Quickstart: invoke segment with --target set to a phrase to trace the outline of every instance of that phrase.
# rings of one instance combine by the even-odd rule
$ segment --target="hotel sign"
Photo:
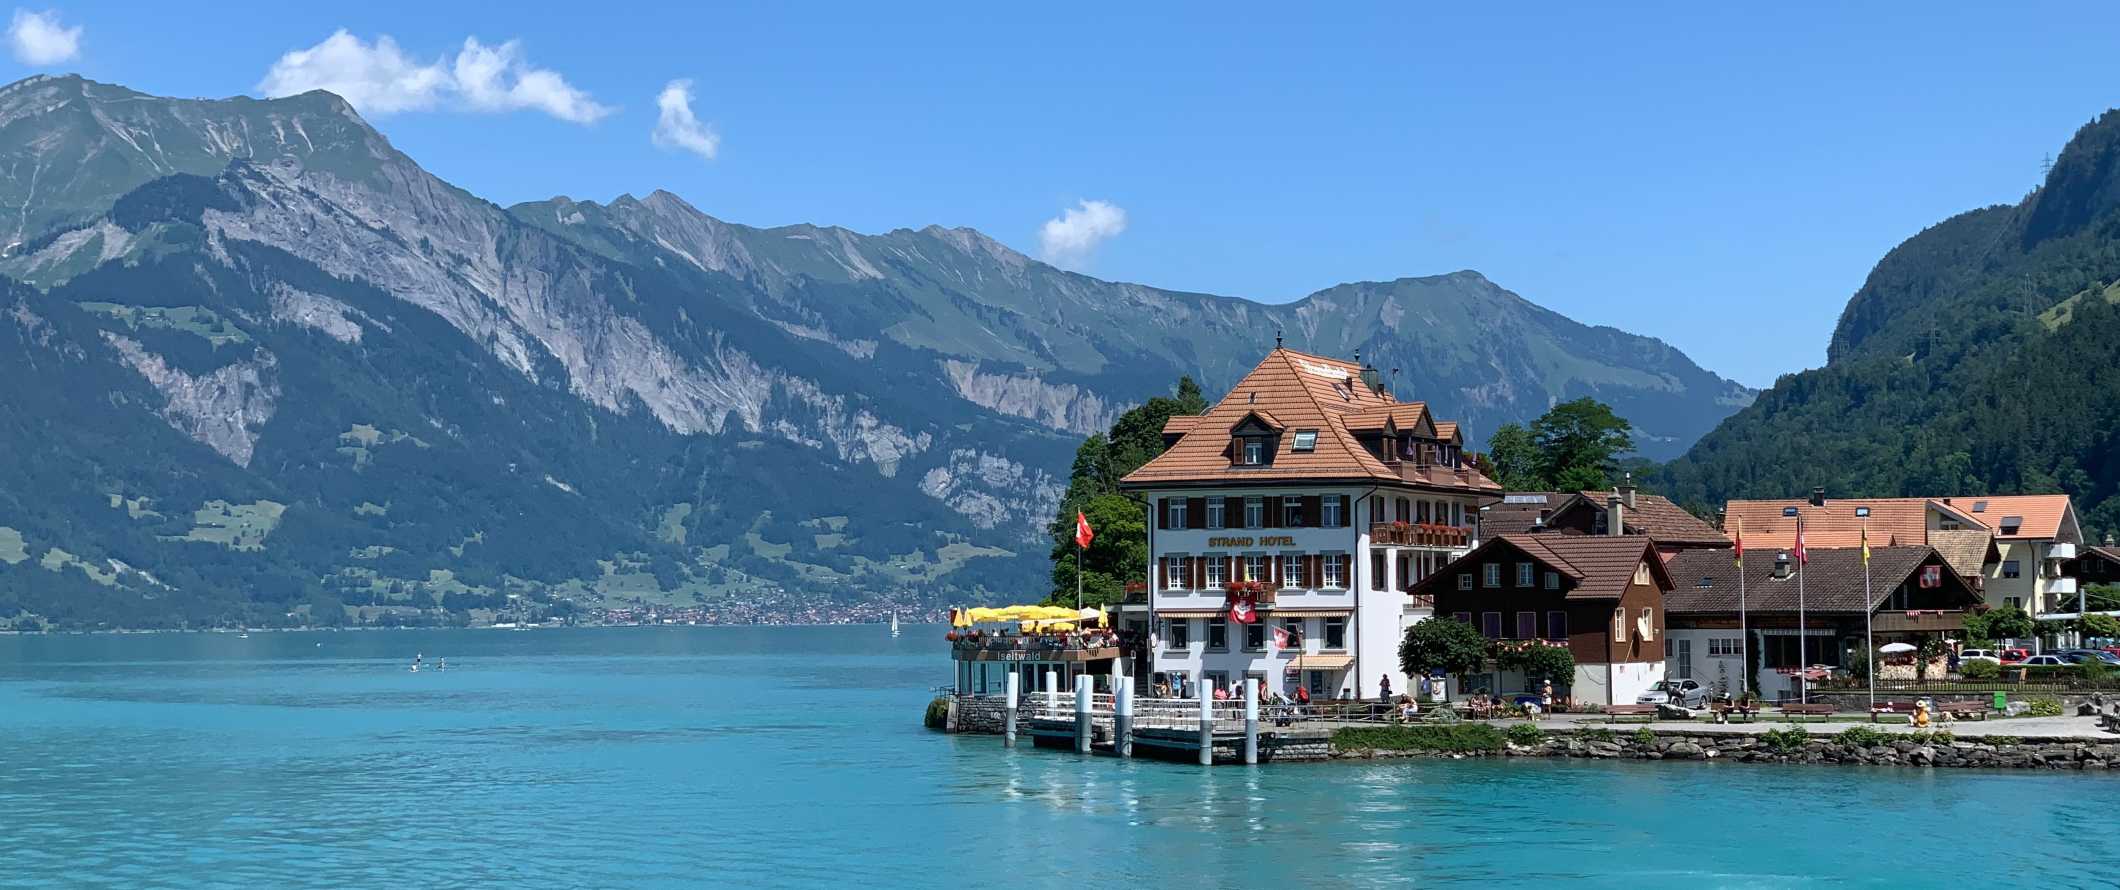
[[[1210,537],[1207,542],[1207,547],[1218,548],[1246,548],[1255,546],[1264,547],[1282,546],[1291,548],[1296,544],[1294,536],[1263,536],[1255,537],[1246,536],[1242,537]]]

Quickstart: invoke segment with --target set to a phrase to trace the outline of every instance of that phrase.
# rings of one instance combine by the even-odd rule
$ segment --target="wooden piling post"
[[[1122,758],[1131,758],[1133,751],[1132,729],[1134,705],[1134,679],[1129,676],[1122,676],[1117,679],[1115,690],[1114,745],[1115,752]]]
[[[1244,721],[1244,739],[1243,760],[1246,765],[1254,765],[1258,763],[1258,729],[1259,717],[1258,700],[1259,680],[1247,678],[1243,681]]]
[[[1213,762],[1213,737],[1214,733],[1213,696],[1215,685],[1212,681],[1203,680],[1198,686],[1200,706],[1199,717],[1199,763],[1204,766],[1211,766]]]
[[[1004,745],[1013,749],[1017,744],[1018,724],[1018,712],[1020,697],[1020,673],[1012,670],[1006,676],[1004,722]]]
[[[1090,677],[1086,675],[1076,676],[1075,696],[1075,748],[1078,754],[1089,754],[1091,747],[1091,709],[1092,697]]]

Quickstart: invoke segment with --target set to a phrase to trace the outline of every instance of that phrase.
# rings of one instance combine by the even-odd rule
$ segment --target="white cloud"
[[[573,123],[591,123],[612,112],[550,69],[531,67],[517,40],[490,47],[469,36],[453,60],[445,57],[426,63],[409,56],[387,34],[368,43],[342,29],[313,47],[288,52],[277,60],[257,88],[267,96],[282,97],[322,88],[337,94],[363,112],[377,114],[449,108],[486,112],[537,110]]]
[[[1085,267],[1098,246],[1123,232],[1127,226],[1126,210],[1108,202],[1100,200],[1083,200],[1075,207],[1064,210],[1061,216],[1044,222],[1040,232],[1041,253],[1046,262],[1075,271]]]
[[[14,12],[8,35],[11,49],[15,58],[24,64],[35,66],[47,66],[65,62],[77,58],[83,29],[80,25],[69,28],[61,26],[56,11],[32,12],[18,8]]]
[[[659,94],[656,101],[660,114],[651,138],[655,146],[691,152],[706,160],[713,160],[717,155],[721,136],[712,128],[700,122],[692,110],[692,80],[680,79],[670,81]]]

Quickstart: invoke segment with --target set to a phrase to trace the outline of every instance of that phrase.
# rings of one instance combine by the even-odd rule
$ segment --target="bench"
[[[1709,709],[1715,716],[1718,722],[1728,722],[1741,717],[1748,721],[1756,720],[1760,712],[1756,704],[1723,703],[1711,704]]]
[[[1799,704],[1783,704],[1777,708],[1786,719],[1793,721],[1800,717],[1829,717],[1836,711],[1835,707],[1828,704]]]
[[[1975,701],[1960,701],[1956,702],[1936,703],[1937,714],[1946,715],[1952,720],[1975,719],[1984,721],[1992,708],[1986,704]]]
[[[1640,717],[1652,721],[1658,716],[1658,705],[1626,704],[1609,705],[1604,709],[1608,723],[1613,723],[1624,717]]]
[[[1870,709],[1870,718],[1872,723],[1879,722],[1880,717],[1885,715],[1904,716],[1911,722],[1917,705],[1914,701],[1883,701]]]

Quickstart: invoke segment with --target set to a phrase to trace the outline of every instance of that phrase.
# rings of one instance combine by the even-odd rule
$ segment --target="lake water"
[[[512,885],[627,887],[724,882],[742,886],[1122,885],[1265,886],[1529,882],[1631,887],[2114,886],[2120,836],[2112,827],[2120,779],[2072,774],[1545,761],[1433,761],[1212,769],[1004,748],[992,737],[947,737],[919,728],[922,706],[948,674],[939,628],[910,628],[895,641],[880,627],[430,631],[0,638],[0,885],[332,887]],[[415,653],[449,660],[447,672],[405,670]]]

